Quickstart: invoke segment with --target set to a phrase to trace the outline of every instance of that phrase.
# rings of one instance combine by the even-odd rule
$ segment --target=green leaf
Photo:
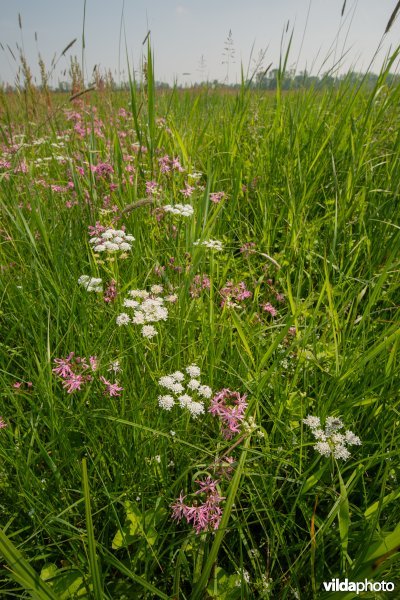
[[[347,490],[339,470],[338,473],[340,485],[340,501],[338,511],[339,532],[340,536],[342,553],[342,570],[344,573],[347,554],[348,544],[349,539],[350,517],[349,503],[348,499]]]
[[[11,571],[11,576],[36,600],[59,600],[52,590],[39,576],[25,559],[17,548],[9,538],[5,534],[2,529],[0,531],[0,556],[3,557]]]
[[[383,497],[382,501],[377,501],[368,507],[364,513],[365,518],[368,519],[372,517],[376,512],[379,508],[380,505],[382,510],[388,503],[398,499],[400,496],[400,490],[396,490]]]
[[[54,591],[60,600],[65,600],[81,598],[88,598],[88,591],[82,575],[77,570],[68,568],[66,571],[59,570],[55,580],[51,584]]]
[[[83,487],[85,504],[86,525],[90,573],[93,585],[93,597],[97,600],[103,600],[103,589],[100,572],[99,561],[96,550],[96,543],[94,535],[94,531],[91,512],[90,497],[88,477],[86,459],[82,459],[82,464]]]
[[[306,493],[316,485],[326,470],[327,466],[325,463],[324,466],[320,468],[317,472],[311,475],[305,482],[301,490],[301,494],[305,494]]]
[[[165,509],[159,507],[155,509],[151,509],[142,514],[137,505],[130,501],[126,501],[124,505],[126,513],[126,519],[122,528],[115,535],[111,546],[115,550],[128,547],[131,544],[139,537],[146,539],[147,543],[152,546],[156,543],[157,533],[155,526],[165,517]]]
[[[215,598],[219,600],[235,600],[241,597],[241,589],[237,585],[237,581],[240,580],[240,576],[236,574],[228,575],[221,567],[217,567],[214,575],[211,579],[206,591],[211,598]]]
[[[112,548],[116,550],[121,548],[125,548],[132,544],[139,530],[139,523],[142,515],[140,511],[133,502],[128,501],[124,503],[126,512],[126,520],[124,526],[115,534],[112,544]]]

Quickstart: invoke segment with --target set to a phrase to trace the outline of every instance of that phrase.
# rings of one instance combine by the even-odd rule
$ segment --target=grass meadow
[[[326,592],[322,583],[333,579],[400,583],[399,438],[399,288],[400,90],[387,79],[397,53],[387,60],[373,90],[345,79],[335,89],[282,91],[264,94],[243,84],[236,93],[224,94],[212,89],[156,91],[150,46],[145,80],[124,93],[105,88],[75,97],[37,90],[29,81],[16,92],[0,91],[0,299],[0,505],[0,597],[5,598],[125,600],[352,599],[356,592]],[[367,592],[363,598],[396,598],[396,592]]]

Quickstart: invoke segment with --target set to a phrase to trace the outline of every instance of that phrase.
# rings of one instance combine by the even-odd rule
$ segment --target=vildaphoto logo
[[[349,591],[353,591],[357,594],[367,591],[372,591],[376,592],[385,591],[394,591],[394,583],[382,581],[380,582],[375,582],[367,580],[354,582],[355,581],[349,581],[346,577],[343,581],[336,578],[328,582],[323,582],[324,589],[328,592],[334,592],[341,591],[345,592]]]

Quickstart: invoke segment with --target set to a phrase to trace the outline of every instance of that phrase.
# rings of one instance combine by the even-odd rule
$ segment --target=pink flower
[[[96,222],[95,226],[88,226],[89,234],[91,237],[96,236],[96,237],[101,235],[101,233],[105,232],[107,228],[105,226],[101,225],[99,221],[96,221]]]
[[[116,396],[120,396],[119,392],[123,390],[123,387],[118,386],[117,382],[113,384],[107,380],[102,376],[100,376],[100,379],[102,383],[106,386],[106,394],[107,392],[110,397]]]
[[[67,358],[55,359],[54,362],[58,366],[52,369],[52,373],[53,372],[63,378],[69,377],[72,372],[71,367],[71,361],[74,355],[74,352],[71,352]]]
[[[220,418],[223,426],[222,433],[227,440],[234,436],[232,434],[240,432],[240,427],[245,415],[245,412],[248,405],[246,394],[240,396],[239,392],[235,392],[225,388],[217,393],[211,401],[211,405],[208,410],[211,414]]]
[[[77,390],[81,391],[81,387],[87,379],[82,376],[82,375],[71,372],[70,374],[63,383],[63,387],[68,391],[66,392],[70,394]]]
[[[216,488],[218,481],[212,479],[211,476],[207,476],[206,480],[205,481],[199,480],[195,480],[196,483],[198,483],[200,489],[195,492],[195,494],[207,493],[214,493],[217,491]]]
[[[2,417],[0,417],[0,429],[6,428],[7,427],[7,423],[4,421]]]
[[[158,195],[160,191],[159,188],[158,183],[154,181],[149,181],[145,183],[146,190],[146,194],[151,197],[155,195]]]
[[[22,383],[23,382],[17,382],[13,384],[13,388],[19,389],[21,387]]]
[[[190,287],[190,294],[192,298],[198,298],[203,290],[210,289],[211,282],[207,275],[201,275],[197,274],[194,278]]]
[[[225,192],[222,191],[218,192],[210,193],[210,201],[217,204],[221,202],[221,200],[225,199],[226,197],[226,196]]]
[[[185,189],[180,191],[185,198],[187,198],[191,197],[195,189],[195,187],[191,186],[187,183],[185,183]]]
[[[277,315],[277,309],[270,303],[268,302],[262,305],[262,309],[270,314],[274,317]]]
[[[183,172],[184,170],[180,163],[179,159],[174,157],[172,160],[172,167],[174,170],[178,170],[179,172]]]
[[[165,271],[166,266],[162,266],[156,265],[154,268],[154,272],[156,275],[157,276],[161,278],[163,275]]]
[[[225,285],[220,291],[221,297],[222,295],[221,307],[224,307],[226,303],[229,306],[234,306],[237,304],[233,301],[237,301],[241,302],[252,296],[252,293],[247,289],[245,284],[243,281],[235,285],[232,282],[228,281]]]
[[[187,522],[192,524],[197,534],[217,529],[220,523],[222,516],[222,511],[220,504],[225,498],[219,495],[217,488],[218,481],[213,480],[209,475],[205,481],[198,480],[195,482],[199,484],[200,489],[195,492],[194,496],[205,495],[204,501],[200,504],[196,504],[190,505],[185,503],[186,496],[184,496],[182,491],[177,501],[171,505],[172,511],[172,518],[179,521],[185,518]]]
[[[117,289],[115,280],[111,280],[104,294],[104,302],[109,303],[113,302],[116,299],[117,295]]]
[[[254,247],[255,249],[256,245],[254,242],[246,242],[248,243],[244,243],[242,247],[240,248],[240,252],[247,256],[251,254],[254,254],[255,252]]]
[[[170,159],[168,155],[166,155],[158,159],[158,161],[160,168],[161,173],[166,173],[170,171],[171,169],[170,163]]]

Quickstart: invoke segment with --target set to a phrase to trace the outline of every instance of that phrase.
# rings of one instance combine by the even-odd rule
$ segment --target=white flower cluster
[[[208,399],[212,397],[212,391],[210,387],[206,385],[202,385],[199,379],[200,375],[200,368],[193,364],[186,367],[185,372],[177,371],[169,375],[161,377],[158,382],[161,387],[165,388],[172,393],[158,396],[158,405],[165,410],[169,411],[178,403],[181,408],[188,410],[194,419],[205,412],[204,405],[204,400],[199,400],[198,397]],[[194,393],[197,399],[192,398]],[[192,394],[187,394],[188,390]]]
[[[325,424],[325,429],[322,429],[319,417],[308,415],[307,419],[303,419],[303,423],[309,427],[317,442],[314,446],[314,449],[323,456],[328,457],[332,455],[337,459],[347,460],[350,456],[350,453],[346,446],[355,445],[361,445],[361,441],[359,437],[355,435],[352,431],[348,430],[343,433],[340,432],[344,425],[340,418],[332,417],[327,417]]]
[[[193,215],[194,211],[193,207],[189,204],[176,204],[174,205],[167,205],[163,206],[164,211],[167,212],[184,217],[189,217]]]
[[[170,297],[164,298],[158,295],[163,293],[163,286],[159,285],[153,285],[150,289],[150,293],[146,290],[129,290],[129,297],[125,299],[123,303],[124,307],[133,310],[133,315],[131,316],[127,313],[121,313],[116,319],[117,325],[121,326],[131,323],[135,325],[142,325],[142,333],[143,337],[150,339],[156,336],[158,333],[154,326],[148,324],[167,320],[168,316],[168,310],[164,303]]]
[[[131,250],[131,243],[136,239],[131,235],[127,234],[122,230],[117,230],[110,228],[100,234],[100,237],[92,237],[89,243],[92,244],[94,252],[100,253],[101,252],[106,252],[110,253],[120,251],[127,251]]]
[[[209,239],[211,240],[205,240],[201,242],[198,240],[194,243],[195,247],[200,245],[216,251],[222,251],[223,249],[223,245],[221,241],[217,240]]]
[[[103,290],[102,283],[102,279],[100,278],[93,278],[87,275],[81,275],[78,280],[78,284],[83,286],[88,292],[102,292]]]

